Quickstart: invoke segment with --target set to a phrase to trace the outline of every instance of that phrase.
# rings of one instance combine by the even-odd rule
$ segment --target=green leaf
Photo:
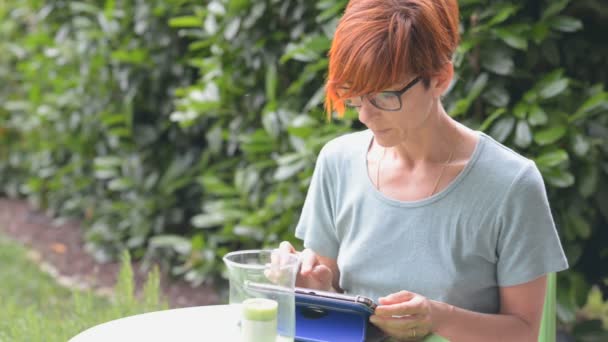
[[[226,10],[224,6],[221,2],[217,1],[211,1],[207,6],[208,11],[213,14],[218,16],[222,16],[226,14]]]
[[[505,113],[507,111],[503,108],[497,108],[493,113],[488,116],[480,126],[478,130],[485,132],[492,124],[495,120]]]
[[[552,170],[544,174],[547,179],[548,183],[555,187],[560,188],[564,188],[569,187],[573,185],[575,181],[575,177],[568,171],[563,170],[559,169],[552,169]]]
[[[220,179],[217,175],[211,174],[207,174],[202,176],[198,179],[199,181],[207,192],[217,195],[222,195],[224,196],[237,194],[237,190],[230,186]]]
[[[542,146],[551,144],[562,138],[567,132],[567,127],[560,125],[561,126],[556,126],[545,129],[538,132],[534,134],[534,141],[538,144]]]
[[[482,60],[482,66],[486,69],[496,74],[505,76],[509,75],[513,72],[515,65],[513,59],[509,55],[504,53],[500,51],[493,50],[490,52],[486,53]]]
[[[306,36],[302,42],[296,44],[292,43],[288,43],[287,45],[285,54],[280,58],[280,63],[283,64],[292,59],[303,62],[310,62],[316,60],[329,49],[331,42],[326,36],[320,35],[314,36]]]
[[[192,246],[190,240],[182,236],[174,235],[159,235],[151,238],[149,242],[152,248],[170,248],[180,254],[185,255],[190,254]]]
[[[295,163],[284,165],[279,166],[276,171],[273,177],[275,181],[283,181],[295,175],[304,169],[308,166],[308,162],[305,160],[300,160]]]
[[[480,73],[475,80],[469,89],[467,97],[458,101],[455,106],[455,107],[450,110],[450,115],[453,117],[466,113],[476,98],[480,95],[487,83],[489,78],[487,73]]]
[[[239,30],[241,22],[241,17],[235,17],[231,20],[230,20],[224,29],[224,38],[228,41],[229,41],[235,38]]]
[[[129,189],[132,187],[133,183],[130,179],[126,178],[118,178],[111,180],[108,184],[108,189],[112,190],[113,191],[124,191]]]
[[[266,10],[266,2],[258,1],[251,1],[252,5],[248,15],[244,19],[242,24],[245,29],[251,28],[263,15]]]
[[[527,113],[529,109],[529,107],[527,103],[521,101],[517,103],[513,111],[514,116],[519,119],[525,119]]]
[[[217,209],[216,211],[197,215],[192,218],[191,222],[195,227],[204,229],[216,227],[227,223],[236,221],[242,218],[246,215],[246,212],[240,210],[234,209]]]
[[[266,94],[267,101],[275,102],[277,98],[276,96],[277,84],[277,69],[275,63],[267,63],[265,82]]]
[[[199,28],[203,26],[203,22],[202,22],[201,18],[194,16],[181,16],[183,17],[179,17],[171,18],[169,21],[169,26],[175,28]]]
[[[490,134],[493,137],[499,142],[504,142],[509,136],[512,132],[515,125],[515,118],[511,117],[506,117],[501,119],[493,125]]]
[[[477,77],[474,82],[469,91],[467,98],[469,102],[473,102],[479,95],[483,90],[488,82],[489,77],[487,73],[482,73],[477,76]]]
[[[205,30],[209,35],[213,35],[217,33],[219,26],[217,22],[216,16],[212,14],[208,14],[205,19],[203,26]]]
[[[585,118],[589,115],[593,114],[594,110],[603,107],[608,107],[608,92],[600,92],[587,99],[577,110],[569,119],[569,122],[574,122],[581,119]]]
[[[540,89],[539,94],[541,98],[546,99],[551,98],[560,94],[568,88],[569,83],[569,79],[559,79],[545,85]]]
[[[113,169],[102,169],[100,170],[95,170],[94,174],[95,178],[102,180],[104,180],[114,178],[118,176],[119,174],[117,170]]]
[[[111,53],[111,59],[118,62],[138,64],[141,64],[149,60],[148,51],[141,49],[136,49],[132,50],[116,50]]]
[[[528,121],[532,126],[536,126],[545,125],[548,121],[548,117],[547,115],[541,107],[537,105],[533,105],[529,110]]]
[[[586,199],[598,191],[598,185],[600,177],[599,176],[599,171],[597,167],[591,165],[587,165],[583,170],[584,174],[580,177],[578,187],[579,193]]]
[[[555,167],[565,162],[569,159],[568,153],[564,150],[560,149],[561,150],[557,150],[541,154],[535,161],[539,168],[547,169],[550,168]]]
[[[492,26],[503,22],[513,15],[514,14],[519,10],[519,6],[514,5],[510,4],[505,4],[500,9],[496,15],[489,21],[488,26]]]
[[[514,142],[518,147],[524,148],[528,147],[532,141],[532,133],[530,128],[527,122],[520,119],[517,124]]]
[[[525,37],[506,29],[495,29],[494,32],[496,35],[508,45],[513,48],[526,51],[528,47],[528,43]]]
[[[314,128],[317,122],[308,115],[299,115],[294,118],[290,125],[287,129],[290,135],[302,138],[306,138],[310,136],[314,132]]]
[[[222,225],[226,219],[224,215],[220,213],[211,213],[209,214],[200,214],[195,216],[191,219],[191,223],[194,227],[199,228],[205,229],[212,228]]]
[[[535,87],[538,91],[539,96],[544,99],[550,98],[559,94],[567,88],[568,84],[568,79],[563,76],[564,72],[563,69],[558,69],[547,74],[537,83]]]
[[[583,309],[588,316],[588,317],[599,318],[605,314],[606,308],[608,305],[604,303],[603,296],[602,292],[598,286],[593,286],[587,297],[587,301]]]
[[[105,2],[104,11],[104,16],[109,20],[110,20],[114,17],[115,7],[115,0],[108,0]]]
[[[232,13],[238,13],[243,11],[249,7],[252,1],[248,0],[229,0],[229,6],[228,4],[229,12]]]
[[[118,124],[127,124],[128,116],[123,114],[105,114],[100,117],[105,126],[112,126]]]
[[[449,115],[452,117],[456,117],[465,113],[466,113],[471,104],[468,100],[469,99],[463,98],[465,99],[461,99],[454,103],[454,104],[449,110]]]
[[[542,19],[546,19],[547,18],[552,17],[564,10],[568,4],[569,4],[570,0],[553,0],[549,2],[550,5],[543,11],[542,15]]]
[[[575,232],[577,236],[587,240],[591,234],[591,228],[588,222],[583,219],[579,214],[569,211],[568,213],[569,223]]]
[[[262,241],[264,238],[265,233],[263,229],[256,227],[241,225],[236,225],[233,230],[233,233],[237,236],[248,237],[258,241]]]
[[[80,12],[95,15],[99,13],[100,9],[97,7],[93,5],[86,2],[78,1],[71,1],[68,3],[71,10],[72,11],[76,13]]]
[[[316,22],[319,23],[326,21],[326,20],[331,19],[337,17],[340,12],[344,10],[344,3],[340,1],[338,1],[335,3],[330,7],[323,10],[316,18]]]
[[[510,100],[510,96],[507,90],[503,86],[497,85],[493,85],[485,90],[482,95],[483,99],[495,107],[499,108],[508,106]]]
[[[532,26],[531,34],[532,38],[536,44],[540,44],[545,41],[551,32],[547,22],[541,21],[542,22],[538,22]]]
[[[525,92],[522,98],[524,99],[522,100],[530,105],[534,105],[538,100],[538,93],[536,89],[532,88]]]
[[[575,18],[564,16],[559,16],[554,18],[551,22],[551,27],[557,30],[564,32],[575,32],[580,30],[583,28],[583,24],[581,20]]]
[[[272,137],[278,139],[282,131],[282,127],[277,112],[272,112],[265,112],[262,117],[263,126],[267,133]]]
[[[573,150],[577,156],[582,158],[586,156],[591,146],[590,142],[588,141],[586,137],[580,134],[576,134],[575,136],[574,134],[573,140],[571,144]]]

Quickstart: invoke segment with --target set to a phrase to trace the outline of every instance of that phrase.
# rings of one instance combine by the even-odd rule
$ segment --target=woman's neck
[[[438,164],[445,163],[451,154],[455,158],[458,154],[459,145],[465,136],[464,128],[447,114],[440,104],[436,111],[432,112],[429,116],[420,126],[407,131],[402,142],[395,146],[388,148],[386,157],[390,158],[408,168],[414,168],[421,163],[427,164],[428,163]]]

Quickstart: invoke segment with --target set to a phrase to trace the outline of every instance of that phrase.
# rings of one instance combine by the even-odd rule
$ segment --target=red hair
[[[342,116],[345,110],[343,98],[378,92],[393,86],[403,84],[408,77],[419,76],[424,80],[424,84],[428,87],[431,76],[435,75],[446,63],[450,62],[459,40],[459,12],[456,0],[351,0],[338,24],[329,53],[329,71],[326,86],[326,95],[325,106],[329,116],[335,110]],[[343,90],[338,94],[339,89]]]

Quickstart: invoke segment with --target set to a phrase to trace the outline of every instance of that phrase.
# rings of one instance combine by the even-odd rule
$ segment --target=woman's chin
[[[373,131],[374,139],[380,146],[387,147],[393,146],[395,143],[395,138],[392,129],[387,129],[383,130]]]

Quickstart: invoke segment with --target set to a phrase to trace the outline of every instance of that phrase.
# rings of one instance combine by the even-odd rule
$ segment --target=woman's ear
[[[432,89],[434,97],[439,98],[446,92],[453,78],[454,74],[454,68],[452,63],[449,62],[444,64],[437,74],[433,76]]]

